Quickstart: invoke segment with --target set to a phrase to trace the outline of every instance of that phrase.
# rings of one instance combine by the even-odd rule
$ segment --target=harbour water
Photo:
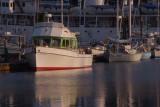
[[[3,73],[0,74],[0,107],[7,107],[11,106],[20,107],[117,107],[159,107],[160,105],[160,59],[152,59],[150,60],[146,60],[138,62],[124,62],[118,63],[120,62],[102,63],[94,63],[92,68],[71,70],[60,70],[40,72],[25,72]]]

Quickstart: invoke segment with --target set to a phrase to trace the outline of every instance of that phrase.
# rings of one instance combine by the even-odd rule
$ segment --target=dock
[[[5,73],[14,72],[18,72],[30,70],[28,69],[30,68],[28,62],[26,61],[16,61],[18,62],[6,63],[0,63],[0,73]]]

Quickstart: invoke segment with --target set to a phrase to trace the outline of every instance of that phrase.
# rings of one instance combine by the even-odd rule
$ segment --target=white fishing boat
[[[132,49],[131,42],[132,39],[130,38],[127,40],[123,39],[120,39],[119,26],[119,7],[118,9],[119,5],[119,0],[117,0],[117,34],[118,38],[117,40],[111,39],[109,39],[117,43],[116,45],[112,45],[115,46],[112,48],[114,49],[110,51],[109,54],[109,61],[140,61],[142,56],[142,53],[138,52],[136,49]],[[129,3],[129,37],[132,37],[131,36],[131,6],[132,4],[130,3],[134,1],[130,0]]]
[[[34,47],[32,47],[26,48],[26,58],[28,59],[30,66],[37,69],[37,70],[52,69],[67,69],[84,68],[91,67],[92,65],[92,60],[93,56],[90,54],[86,54],[82,49],[78,49],[77,43],[77,39],[75,36],[76,34],[71,32],[65,27],[61,23],[49,22],[36,23],[33,35],[33,43]]]

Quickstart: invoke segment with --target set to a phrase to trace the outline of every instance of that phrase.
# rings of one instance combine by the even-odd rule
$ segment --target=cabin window
[[[65,47],[65,40],[63,40],[62,43],[62,47]]]
[[[66,40],[66,47],[70,47],[69,40]]]
[[[52,46],[55,47],[60,47],[60,44],[61,40],[59,39],[54,39],[56,40],[52,40]]]
[[[43,39],[43,46],[50,46],[50,39]]]
[[[33,42],[34,45],[36,46],[40,46],[40,40],[38,39],[34,39]]]

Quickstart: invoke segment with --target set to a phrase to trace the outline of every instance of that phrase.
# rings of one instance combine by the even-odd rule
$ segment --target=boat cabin
[[[70,31],[68,28],[64,27],[64,25],[60,23],[52,22],[40,22],[42,23],[37,23],[35,26],[33,35],[32,39],[32,43],[34,46],[51,47],[65,49],[74,49],[78,48],[77,41],[77,37],[76,39],[75,33],[71,32]]]
[[[34,46],[51,47],[65,49],[69,49],[69,48],[73,49],[77,49],[78,48],[77,43],[77,39],[75,38],[64,38],[60,37],[46,36],[37,36],[32,38],[32,43]]]

